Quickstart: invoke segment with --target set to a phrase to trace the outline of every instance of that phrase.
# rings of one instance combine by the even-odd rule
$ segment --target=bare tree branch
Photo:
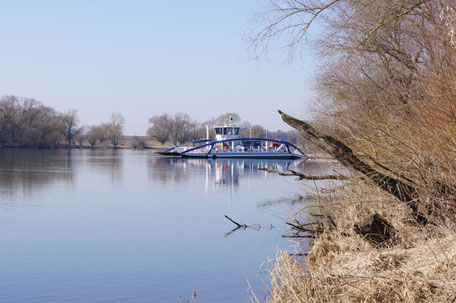
[[[318,20],[326,17],[331,19],[331,11],[343,11],[347,14],[341,17],[342,23],[338,24],[340,33],[351,27],[351,23],[353,18],[362,12],[372,7],[377,8],[376,13],[372,15],[372,22],[366,23],[364,27],[359,29],[360,36],[358,42],[351,43],[350,48],[355,50],[367,44],[368,42],[380,29],[401,17],[409,14],[425,3],[430,0],[411,0],[409,1],[397,0],[386,3],[379,1],[372,0],[354,1],[352,2],[344,0],[323,0],[319,1],[311,0],[270,0],[271,9],[262,14],[257,15],[254,22],[259,23],[264,27],[251,38],[251,47],[258,56],[268,51],[271,42],[275,40],[288,50],[289,57],[292,58],[297,47],[303,40],[310,27]]]
[[[318,176],[314,175],[309,175],[297,172],[293,170],[289,170],[290,173],[284,173],[269,167],[267,168],[260,167],[258,170],[262,170],[270,173],[274,173],[283,176],[295,176],[299,177],[295,180],[300,181],[304,179],[309,180],[327,180],[325,179],[334,180],[349,180],[350,178],[346,176],[342,175],[322,175]]]
[[[336,159],[346,167],[354,171],[362,174],[365,178],[374,182],[381,189],[397,198],[401,201],[407,203],[412,210],[412,213],[418,223],[427,224],[427,219],[418,199],[418,191],[415,187],[404,182],[397,178],[390,177],[376,170],[356,156],[350,148],[342,142],[331,136],[319,132],[309,124],[286,114],[279,110],[283,120],[288,124],[296,129],[308,140],[313,143]]]
[[[234,224],[239,228],[245,228],[248,226],[244,224],[239,224],[239,223],[235,221],[231,218],[229,216],[225,215],[225,218],[232,222]]]

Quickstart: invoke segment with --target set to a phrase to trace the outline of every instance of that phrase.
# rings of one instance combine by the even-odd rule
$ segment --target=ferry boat
[[[162,151],[158,154],[194,158],[252,158],[257,159],[261,158],[268,159],[291,159],[308,158],[298,147],[287,141],[277,140],[266,138],[242,138],[239,133],[240,128],[233,125],[215,126],[216,139],[209,139],[209,132],[207,128],[207,139],[194,141],[177,145]]]

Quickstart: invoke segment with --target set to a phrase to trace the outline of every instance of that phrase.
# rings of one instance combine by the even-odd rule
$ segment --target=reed
[[[320,197],[319,204],[322,214],[330,214],[335,224],[324,224],[324,232],[316,238],[307,256],[295,256],[285,251],[275,260],[269,272],[271,283],[269,302],[451,302],[456,299],[456,234],[453,226],[449,226],[443,217],[438,223],[423,227],[414,223],[409,209],[377,188],[358,181],[346,183],[342,188],[338,187],[339,194],[337,198],[331,197]],[[380,247],[371,243],[355,232],[353,228],[354,222],[360,222],[372,213],[378,213],[389,221],[396,229],[394,245]]]

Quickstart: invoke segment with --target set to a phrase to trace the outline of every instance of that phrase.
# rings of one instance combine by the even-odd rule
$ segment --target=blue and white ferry
[[[216,139],[209,139],[209,132],[207,129],[207,139],[189,142],[178,145],[159,152],[158,154],[194,158],[240,158],[289,159],[308,158],[298,147],[287,141],[276,140],[265,138],[242,138],[239,133],[240,128],[233,125],[215,126]]]

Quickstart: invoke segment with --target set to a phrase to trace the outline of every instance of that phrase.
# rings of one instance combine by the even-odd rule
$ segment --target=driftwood
[[[313,235],[305,235],[296,234],[292,235],[282,235],[283,238],[307,238],[313,239],[317,238]]]
[[[286,224],[291,226],[296,230],[300,231],[301,232],[306,232],[314,234],[319,234],[323,232],[323,229],[320,227],[316,227],[312,229],[306,228],[306,226],[313,225],[322,225],[318,223],[313,223],[301,224],[298,222],[294,223],[288,222],[286,222]]]
[[[313,175],[309,175],[294,171],[295,170],[289,170],[288,169],[289,173],[285,173],[268,167],[268,168],[261,167],[257,170],[262,170],[270,173],[274,173],[283,176],[295,176],[299,177],[296,180],[300,181],[304,179],[309,180],[324,180],[328,179],[333,180],[349,180],[350,178],[346,176],[340,175],[321,175],[317,176]]]
[[[242,228],[246,229],[248,226],[245,224],[241,224],[235,221],[231,218],[226,215],[225,214],[225,218],[232,222],[233,223],[238,227],[236,228]]]
[[[346,167],[351,170],[362,174],[363,178],[370,180],[380,188],[408,205],[412,209],[412,214],[418,223],[424,225],[428,223],[426,212],[422,208],[418,199],[418,190],[413,186],[397,178],[389,176],[373,168],[372,166],[358,158],[350,148],[338,139],[320,132],[309,124],[286,114],[279,110],[282,117],[283,121],[299,131],[306,139],[320,148],[333,157]],[[397,176],[400,174],[394,174]]]
[[[321,221],[314,222],[308,223],[300,223],[300,222],[296,220],[292,223],[293,222],[286,222],[287,225],[292,226],[292,228],[295,232],[293,234],[289,235],[284,235],[281,237],[288,238],[309,238],[314,239],[324,232],[323,225]],[[302,233],[307,233],[305,234],[300,234]],[[312,227],[313,228],[308,228],[308,227]]]
[[[250,229],[259,230],[261,229],[261,225],[260,224],[256,224],[252,225],[241,224],[237,222],[231,218],[229,216],[225,215],[225,218],[229,220],[231,222],[236,225],[236,227],[227,233],[225,234],[225,238],[229,236],[234,232],[242,228],[243,229],[252,228]],[[271,230],[273,227],[271,223],[271,225]]]

